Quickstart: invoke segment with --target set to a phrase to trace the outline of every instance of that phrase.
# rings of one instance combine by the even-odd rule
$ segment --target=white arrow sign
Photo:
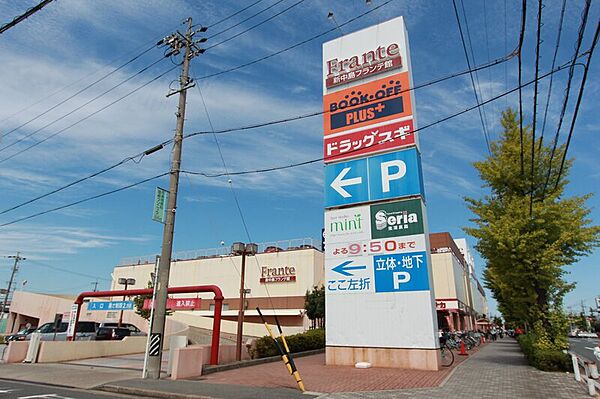
[[[350,170],[350,167],[344,168],[332,182],[330,185],[332,188],[345,198],[353,196],[345,190],[344,187],[363,183],[362,182],[362,177],[357,177],[343,180],[346,175]]]

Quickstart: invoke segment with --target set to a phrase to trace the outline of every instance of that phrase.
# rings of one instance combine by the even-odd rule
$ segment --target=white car
[[[580,331],[577,333],[577,337],[582,338],[598,338],[598,334],[591,332]]]

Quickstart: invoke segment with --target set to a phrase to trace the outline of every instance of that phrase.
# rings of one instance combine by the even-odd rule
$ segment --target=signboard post
[[[436,371],[440,366],[435,297],[433,290],[426,209],[418,135],[413,132],[417,125],[416,121],[408,41],[403,19],[399,17],[328,42],[323,45],[323,84],[325,187],[325,226],[326,363],[332,365],[353,365],[364,360],[376,367],[397,367]]]

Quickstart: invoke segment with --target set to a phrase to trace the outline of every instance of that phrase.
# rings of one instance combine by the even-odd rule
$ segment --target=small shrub
[[[288,336],[286,336],[286,341],[289,347],[291,353],[295,353],[324,348],[325,346],[325,331],[322,329],[313,329],[306,332]],[[270,336],[265,336],[260,338],[256,342],[256,349],[253,357],[260,358],[280,355],[273,340]],[[284,347],[281,338],[277,338],[282,348]]]
[[[523,352],[529,364],[538,369],[544,371],[572,371],[572,367],[570,357],[561,350],[548,347],[545,339],[542,339],[541,345],[536,339],[536,337],[533,333],[520,335],[518,341]]]

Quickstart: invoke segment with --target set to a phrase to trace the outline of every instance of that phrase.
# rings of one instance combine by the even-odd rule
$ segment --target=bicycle
[[[444,338],[440,336],[440,340],[441,364],[444,367],[449,367],[453,364],[454,360],[454,354]]]

